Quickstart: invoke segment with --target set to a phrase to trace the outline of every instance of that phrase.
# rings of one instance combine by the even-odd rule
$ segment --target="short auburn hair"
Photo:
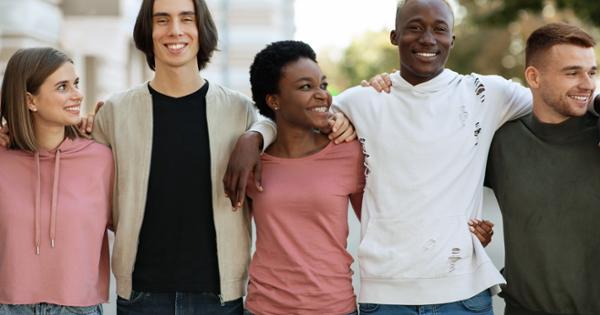
[[[210,60],[214,51],[217,49],[218,35],[216,27],[211,14],[204,0],[191,0],[194,5],[196,21],[196,26],[198,30],[199,46],[199,50],[197,56],[198,66],[199,70],[204,69]],[[136,47],[145,54],[147,62],[151,70],[155,71],[155,57],[153,49],[153,41],[152,37],[153,27],[153,7],[155,0],[143,0],[139,11],[137,17],[133,32],[133,37]]]
[[[32,113],[26,105],[27,93],[34,95],[38,93],[41,86],[51,74],[67,62],[74,63],[69,57],[60,51],[49,48],[31,48],[19,50],[11,56],[6,67],[0,95],[0,117],[6,120],[8,126],[10,143],[8,148],[33,152],[38,151],[38,141],[35,135]],[[65,136],[71,139],[81,136],[76,126],[65,126]]]
[[[554,46],[561,44],[566,44],[589,48],[593,47],[597,44],[591,36],[580,28],[576,26],[564,23],[551,23],[537,29],[531,34],[527,40],[526,49],[526,66],[530,66],[538,60],[542,54]]]

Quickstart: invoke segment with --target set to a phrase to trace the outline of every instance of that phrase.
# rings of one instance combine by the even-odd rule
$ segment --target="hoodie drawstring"
[[[36,165],[36,170],[37,180],[35,192],[35,220],[35,251],[36,255],[40,255],[41,233],[41,172],[39,152],[35,152],[34,157]],[[53,185],[52,192],[51,209],[50,232],[51,247],[55,248],[56,230],[56,221],[58,197],[58,190],[60,167],[61,149],[56,150]]]
[[[37,180],[35,191],[35,207],[34,211],[35,235],[35,251],[36,255],[40,255],[40,243],[41,235],[40,237],[41,231],[40,225],[41,213],[40,215],[41,207],[41,180],[40,167],[39,152],[35,152],[34,159],[36,164],[36,168]]]
[[[51,247],[54,248],[55,246],[56,224],[57,208],[58,196],[58,185],[59,181],[60,165],[61,151],[59,148],[56,152],[54,173],[53,184],[51,210],[51,223],[50,231]]]

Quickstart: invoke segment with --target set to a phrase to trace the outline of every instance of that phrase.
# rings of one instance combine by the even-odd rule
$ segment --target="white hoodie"
[[[362,211],[361,241],[358,252],[361,275],[360,303],[413,305],[440,304],[467,299],[488,288],[497,293],[504,280],[487,255],[478,239],[468,231],[468,219],[481,217],[485,168],[490,145],[495,131],[508,120],[522,116],[531,111],[531,92],[520,85],[497,76],[461,75],[446,69],[440,75],[424,83],[414,86],[405,81],[398,72],[391,75],[393,85],[391,94],[378,93],[371,88],[354,87],[334,99],[336,109],[345,113],[354,124],[364,149],[367,178]]]

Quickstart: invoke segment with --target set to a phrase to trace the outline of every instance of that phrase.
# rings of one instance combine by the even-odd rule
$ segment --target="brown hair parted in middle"
[[[555,45],[564,44],[574,45],[586,48],[594,47],[597,44],[591,36],[580,28],[576,26],[563,23],[550,23],[535,30],[528,38],[526,46],[526,66],[530,66],[541,54]]]
[[[199,70],[204,69],[212,56],[213,52],[217,49],[218,37],[218,33],[211,14],[204,0],[190,0],[194,4],[196,19],[196,25],[198,29],[199,49],[197,56],[198,66]],[[133,36],[136,47],[146,55],[146,59],[150,69],[155,70],[155,59],[153,48],[152,30],[153,20],[153,8],[155,0],[143,0],[134,27]]]
[[[26,93],[37,94],[40,87],[48,77],[64,64],[68,62],[73,63],[71,59],[63,53],[53,48],[29,48],[18,50],[9,60],[4,75],[0,96],[0,117],[5,119],[8,125],[10,142],[9,149],[16,149],[33,152],[38,150],[37,140],[35,136],[32,114],[26,105]],[[80,135],[75,126],[65,126],[65,137],[72,139]]]

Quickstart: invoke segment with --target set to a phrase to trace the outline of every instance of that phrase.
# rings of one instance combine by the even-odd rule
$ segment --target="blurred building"
[[[106,98],[110,93],[122,90],[151,78],[152,74],[146,64],[145,57],[135,48],[131,36],[135,19],[142,0],[0,0],[0,79],[2,79],[7,60],[19,48],[38,46],[53,46],[65,51],[74,59],[77,70],[82,80],[82,89],[86,96],[88,106],[97,100]],[[209,80],[249,94],[248,70],[255,53],[268,43],[276,40],[293,38],[295,30],[294,19],[294,0],[206,0],[219,31],[219,51],[214,54],[212,61],[202,75]]]

